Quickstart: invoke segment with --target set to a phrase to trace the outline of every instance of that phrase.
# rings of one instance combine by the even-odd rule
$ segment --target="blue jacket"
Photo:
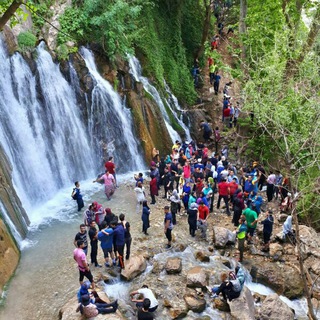
[[[122,224],[118,224],[114,229],[115,244],[120,246],[125,244],[125,230]]]

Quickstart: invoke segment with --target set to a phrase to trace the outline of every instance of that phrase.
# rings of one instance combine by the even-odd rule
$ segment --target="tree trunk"
[[[22,0],[17,0],[13,1],[6,11],[4,13],[0,19],[0,30],[2,30],[4,26],[9,20],[13,15],[22,3]]]
[[[308,315],[309,319],[316,320],[318,319],[314,313],[312,304],[310,291],[308,287],[308,281],[307,276],[304,265],[301,249],[301,245],[299,231],[299,225],[295,202],[293,203],[294,207],[292,211],[292,217],[295,225],[296,233],[296,244],[298,253],[299,265],[301,275],[303,283],[304,292],[307,300],[308,311]]]
[[[243,37],[245,36],[247,29],[245,20],[247,15],[247,0],[240,0],[240,13],[239,30],[240,38],[242,38],[241,45],[241,57],[242,61],[245,61],[246,57],[246,48],[243,42]]]
[[[303,47],[303,49],[297,59],[289,59],[287,62],[284,77],[288,78],[293,77],[298,73],[298,71],[299,67],[304,60],[306,56],[310,51],[316,39],[320,29],[320,22],[319,24],[320,16],[320,5],[317,5],[317,7],[315,15],[313,19],[307,39]]]
[[[199,59],[203,54],[205,49],[205,43],[208,37],[210,28],[210,24],[211,20],[212,10],[211,6],[212,2],[211,0],[207,2],[208,1],[204,0],[204,4],[206,9],[204,25],[203,26],[202,33],[202,37],[200,46],[195,55],[195,59]]]

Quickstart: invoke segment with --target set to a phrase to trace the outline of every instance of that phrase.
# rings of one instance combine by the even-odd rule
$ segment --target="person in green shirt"
[[[247,233],[248,239],[248,243],[250,243],[252,242],[252,238],[253,236],[257,225],[258,217],[257,213],[253,210],[248,207],[243,211],[243,215],[245,216],[247,224],[248,230],[248,235]]]

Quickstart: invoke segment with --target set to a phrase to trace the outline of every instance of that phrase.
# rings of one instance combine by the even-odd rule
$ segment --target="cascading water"
[[[155,87],[151,84],[147,78],[142,76],[142,69],[140,64],[137,58],[133,56],[129,56],[129,60],[130,72],[133,76],[137,82],[141,82],[144,88],[153,98],[159,107],[165,122],[168,131],[172,141],[181,140],[179,133],[174,129],[171,123],[169,115],[166,109],[163,101],[159,93]],[[183,128],[188,139],[190,139],[190,133],[188,129],[185,125],[181,125],[181,120],[177,116],[176,112],[172,112],[176,122]],[[169,103],[167,103],[168,107],[172,110]]]
[[[187,140],[190,141],[192,140],[188,126],[183,122],[183,111],[182,111],[177,98],[174,96],[169,87],[167,83],[164,80],[165,88],[165,89],[168,95],[168,98],[165,99],[172,113],[179,124],[183,129],[185,131],[186,137]],[[180,113],[180,116],[177,114]]]
[[[92,93],[92,102],[89,108],[88,130],[91,144],[95,145],[97,150],[101,148],[101,144],[105,146],[109,155],[116,155],[117,166],[121,169],[120,173],[134,170],[145,167],[139,151],[138,145],[133,133],[132,116],[130,110],[126,108],[120,97],[113,89],[109,82],[102,78],[96,67],[93,55],[87,48],[81,48],[81,54],[85,61],[91,75],[94,79],[96,83]],[[127,160],[130,156],[130,161]]]
[[[139,169],[144,166],[138,148],[138,144],[134,138],[132,121],[129,109],[123,105],[119,96],[108,82],[101,77],[97,72],[92,54],[87,49],[83,49],[82,53],[94,82],[91,103],[88,102],[88,124],[84,121],[80,108],[77,102],[76,88],[71,86],[79,81],[73,71],[71,85],[66,81],[59,69],[59,65],[54,63],[50,54],[46,51],[44,42],[40,44],[36,53],[36,71],[32,72],[29,66],[18,52],[9,58],[4,41],[0,38],[0,111],[1,118],[0,127],[0,141],[13,167],[13,180],[14,186],[32,223],[34,219],[39,221],[39,216],[43,214],[38,208],[42,208],[47,201],[59,193],[63,189],[71,187],[76,180],[84,180],[95,177],[97,173],[102,171],[103,163],[101,156],[101,140],[108,146],[114,146],[112,153],[116,162],[123,163],[123,172]],[[53,218],[60,209],[58,205],[51,205]]]

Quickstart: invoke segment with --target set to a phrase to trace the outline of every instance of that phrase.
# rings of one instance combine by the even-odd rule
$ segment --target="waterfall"
[[[165,99],[170,109],[176,120],[183,129],[185,132],[187,141],[191,141],[192,140],[188,126],[183,122],[183,112],[179,104],[178,99],[174,96],[165,80],[164,82],[165,88],[165,89],[169,97]],[[189,119],[187,116],[187,118],[189,124]],[[181,113],[180,114],[180,115],[177,114]]]
[[[121,168],[120,172],[126,172],[145,167],[144,165],[138,145],[133,133],[132,116],[129,108],[127,108],[121,98],[113,89],[110,83],[101,76],[97,70],[92,52],[85,48],[81,48],[81,53],[92,77],[96,83],[92,93],[92,102],[88,111],[89,116],[88,123],[89,136],[91,139],[91,146],[93,143],[97,147],[102,144],[107,148],[108,155],[115,155],[115,159],[117,166]],[[130,155],[130,161],[127,160]]]
[[[41,43],[36,50],[35,66],[32,70],[20,54],[16,53],[10,57],[7,52],[4,42],[0,37],[0,113],[1,117],[0,128],[0,141],[12,165],[13,184],[32,222],[31,211],[36,215],[35,220],[44,215],[41,209],[47,202],[58,194],[62,189],[71,188],[74,181],[92,178],[103,169],[103,162],[100,156],[102,147],[100,141],[109,147],[109,151],[122,166],[123,173],[132,170],[137,170],[144,166],[133,132],[132,118],[129,109],[123,105],[119,96],[108,82],[101,77],[97,72],[92,54],[85,48],[82,52],[94,82],[94,87],[91,99],[87,99],[88,122],[84,119],[77,100],[76,92],[79,80],[71,67],[71,83],[67,82],[60,71],[58,64],[54,63],[50,54],[46,51],[45,44]],[[59,205],[50,214],[57,215],[63,204]]]
[[[129,56],[129,60],[130,72],[137,82],[141,82],[145,90],[151,95],[158,106],[162,114],[166,127],[173,142],[177,140],[181,140],[179,133],[174,129],[170,119],[170,117],[164,103],[165,102],[172,113],[175,122],[179,124],[185,132],[187,139],[190,139],[190,132],[186,126],[181,124],[182,121],[178,118],[177,114],[173,111],[171,103],[167,99],[162,99],[158,91],[154,86],[150,84],[149,80],[145,77],[142,76],[142,69],[140,64],[137,58],[133,56]],[[171,99],[175,99],[170,90]],[[169,93],[169,90],[166,91]]]

